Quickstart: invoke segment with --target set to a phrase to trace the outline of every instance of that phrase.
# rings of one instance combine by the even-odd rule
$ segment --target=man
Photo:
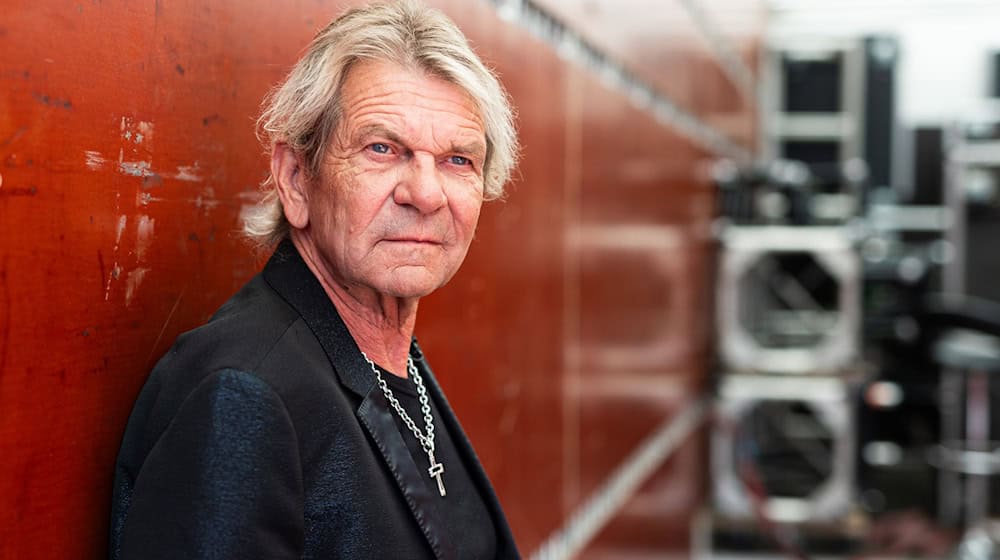
[[[181,336],[153,371],[134,408],[117,462],[111,533],[111,558],[394,558],[513,558],[519,556],[500,506],[477,459],[412,336],[419,299],[446,283],[461,265],[474,233],[483,199],[498,197],[515,161],[516,144],[510,107],[497,80],[473,53],[459,30],[441,14],[408,1],[377,5],[349,12],[319,33],[283,84],[269,97],[259,125],[271,152],[271,175],[261,210],[246,220],[250,235],[278,246],[267,265],[205,325]]]

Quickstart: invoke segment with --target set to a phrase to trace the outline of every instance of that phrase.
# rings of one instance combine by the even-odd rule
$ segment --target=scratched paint
[[[135,294],[146,275],[150,270],[149,268],[139,267],[129,272],[126,279],[125,292],[125,305],[129,307]]]
[[[206,187],[196,198],[191,201],[195,206],[197,208],[206,211],[215,209],[220,203],[216,196],[214,189],[211,187]]]
[[[142,263],[144,260],[146,251],[153,239],[154,233],[155,220],[146,215],[141,215],[136,225],[136,254],[137,262]]]
[[[122,236],[126,228],[128,219],[127,215],[120,215],[117,223],[116,230],[115,244],[113,249],[113,253],[115,260],[110,273],[106,279],[104,296],[104,300],[109,301],[112,282],[119,277],[121,270],[118,261],[118,257]]]
[[[134,141],[136,144],[140,144],[144,141],[148,142],[152,140],[153,132],[153,123],[144,121],[140,121],[137,126],[137,129],[133,136]]]
[[[172,178],[179,180],[191,182],[198,182],[203,180],[201,176],[198,174],[199,170],[199,166],[197,162],[189,166],[178,166],[176,171],[172,176]]]
[[[84,152],[85,158],[85,163],[88,168],[95,171],[103,169],[103,168],[107,161],[100,152],[88,150]]]
[[[121,268],[117,262],[113,265],[107,280],[106,283],[104,298],[105,301],[109,301],[112,281],[118,279],[121,273]]]
[[[178,165],[174,172],[160,173],[154,170],[150,161],[139,160],[135,161],[126,161],[124,148],[120,148],[118,159],[118,172],[130,176],[156,179],[154,183],[158,185],[162,184],[162,178],[165,177],[187,182],[200,182],[204,180],[200,173],[200,167],[198,162],[188,165]],[[102,170],[108,161],[99,151],[86,150],[84,154],[87,168],[94,171]],[[146,134],[151,135],[152,131],[151,124],[147,123],[139,123],[145,126]],[[130,135],[130,130],[125,132]],[[148,140],[149,136],[143,136]],[[136,136],[129,136],[130,139]]]
[[[150,176],[153,174],[150,170],[150,163],[146,161],[123,161],[119,163],[119,170],[122,174],[138,177],[143,177]]]
[[[144,207],[148,206],[151,202],[161,202],[165,200],[164,198],[160,197],[156,197],[152,195],[148,192],[142,191],[136,192],[136,207]]]
[[[122,116],[120,120],[120,128],[121,136],[126,144],[133,144],[137,146],[144,143],[148,144],[152,139],[154,131],[154,126],[152,122],[142,121],[135,122],[131,117],[126,116]]]
[[[116,237],[114,251],[117,252],[119,248],[122,236],[127,224],[128,216],[126,215],[121,215],[118,220],[118,223],[116,229]]]

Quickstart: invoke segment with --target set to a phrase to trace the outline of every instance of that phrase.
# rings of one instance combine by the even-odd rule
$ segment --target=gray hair
[[[516,162],[518,150],[513,112],[506,93],[492,71],[478,58],[457,26],[441,12],[428,8],[413,0],[403,0],[375,4],[346,12],[318,33],[284,81],[265,98],[262,113],[257,122],[259,139],[270,151],[278,143],[285,143],[303,158],[309,177],[317,177],[331,137],[341,117],[340,94],[349,69],[359,60],[379,60],[421,70],[457,86],[472,98],[484,123],[487,149],[484,171],[484,199],[500,198]],[[275,185],[275,177],[269,176],[262,185],[265,193],[261,202],[243,217],[245,234],[262,246],[271,246],[288,236],[289,228]]]

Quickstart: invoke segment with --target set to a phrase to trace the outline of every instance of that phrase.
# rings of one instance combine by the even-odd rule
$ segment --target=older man
[[[204,326],[182,335],[153,371],[134,408],[117,462],[111,537],[111,558],[408,558],[509,558],[519,556],[500,507],[482,468],[412,336],[419,299],[445,284],[461,265],[474,234],[482,201],[500,195],[515,160],[516,144],[510,108],[498,81],[473,53],[459,30],[440,14],[408,1],[350,11],[319,33],[283,84],[269,98],[259,124],[271,151],[271,173],[263,206],[246,220],[248,234],[277,247],[269,263]]]

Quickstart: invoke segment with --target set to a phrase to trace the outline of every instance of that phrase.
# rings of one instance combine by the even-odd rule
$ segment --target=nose
[[[432,213],[446,205],[447,200],[442,179],[433,156],[429,154],[413,154],[394,191],[394,200],[397,204],[413,207],[423,214]]]

